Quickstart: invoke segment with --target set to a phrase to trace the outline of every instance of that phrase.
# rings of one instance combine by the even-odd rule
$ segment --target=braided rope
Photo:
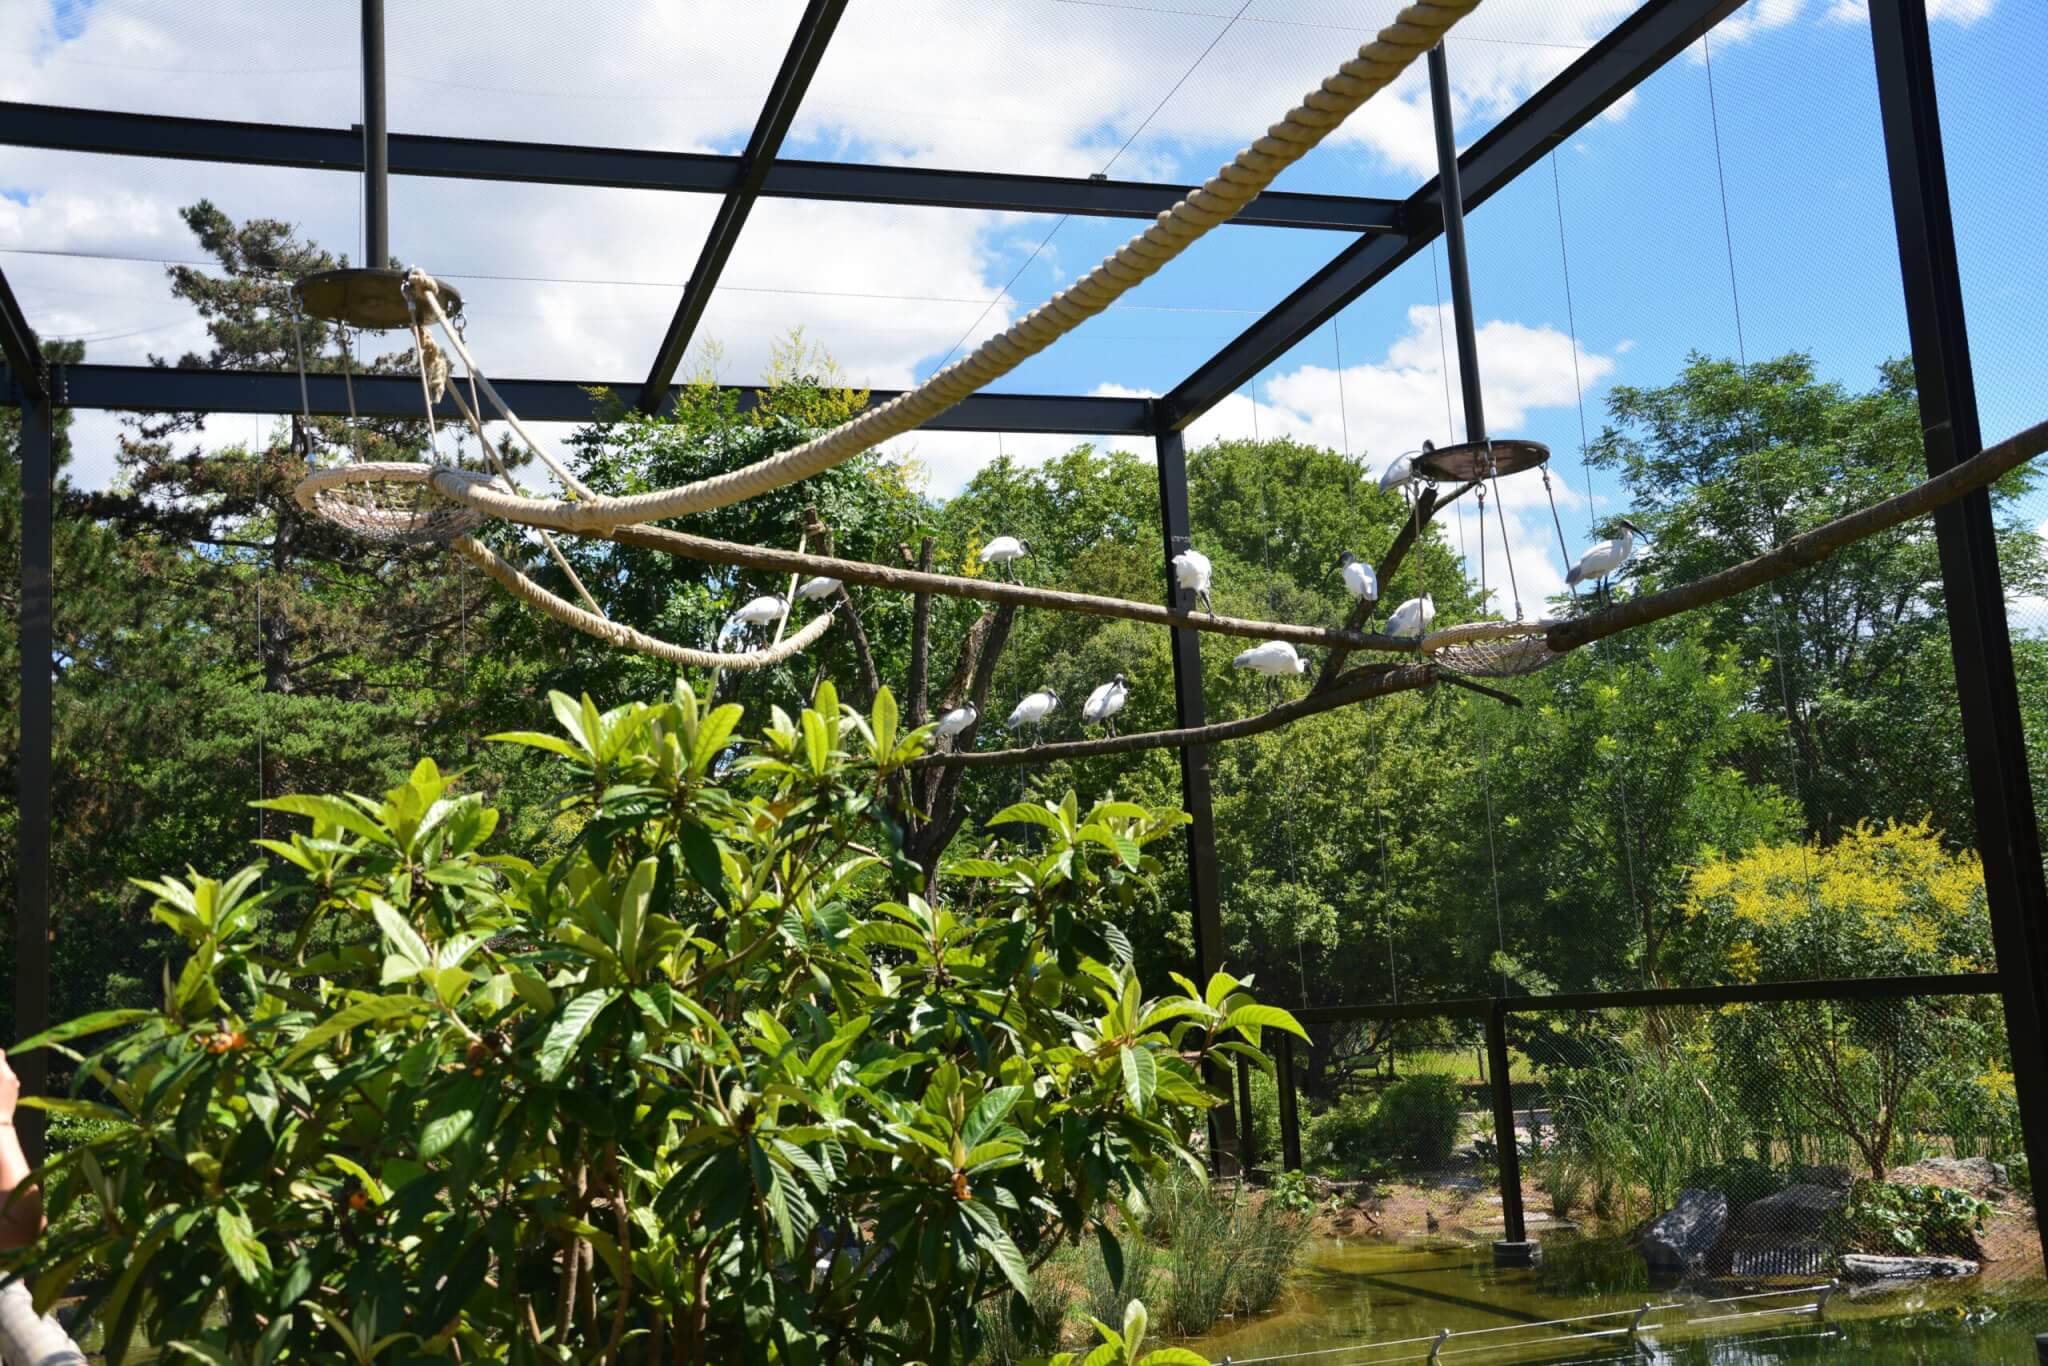
[[[834,614],[827,611],[772,648],[729,654],[685,648],[647,635],[625,625],[577,608],[533,581],[475,539],[464,536],[450,542],[450,548],[486,573],[511,595],[551,617],[606,644],[687,667],[746,671],[770,667],[797,655],[819,640],[831,626]]]
[[[802,445],[749,466],[682,486],[629,496],[542,501],[472,483],[454,495],[475,510],[529,526],[582,531],[655,521],[732,505],[815,475],[928,422],[1100,313],[1215,227],[1226,222],[1370,98],[1391,83],[1482,0],[1424,0],[1406,7],[1389,26],[1213,177],[1072,285],[922,384]]]

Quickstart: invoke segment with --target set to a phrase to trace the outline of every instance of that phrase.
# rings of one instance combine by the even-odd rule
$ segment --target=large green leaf
[[[425,1003],[414,997],[402,995],[388,995],[360,1001],[330,1017],[301,1037],[283,1059],[281,1065],[287,1068],[337,1037],[365,1024],[391,1022],[418,1014],[425,1008]]]
[[[1247,1033],[1247,1037],[1253,1037],[1252,1031],[1264,1028],[1275,1028],[1294,1035],[1306,1042],[1309,1037],[1304,1029],[1289,1012],[1276,1006],[1257,1004],[1245,1004],[1231,1010],[1226,1019],[1226,1026]]]
[[[267,1248],[256,1236],[246,1213],[237,1205],[229,1203],[215,1207],[215,1222],[222,1247],[237,1274],[244,1282],[254,1285],[260,1283],[264,1272],[270,1269],[271,1263]]]
[[[137,1009],[116,1009],[97,1012],[57,1025],[18,1042],[6,1051],[17,1054],[66,1041],[85,1035],[160,1018],[157,1011]]]
[[[558,1080],[571,1061],[576,1049],[597,1017],[619,995],[615,989],[604,989],[576,997],[567,1003],[545,1037],[538,1054],[539,1069],[543,1080],[550,1082]]]
[[[1156,1061],[1149,1049],[1128,1047],[1121,1048],[1121,1063],[1126,1095],[1132,1107],[1142,1114],[1148,1112],[1157,1089],[1158,1079]]]

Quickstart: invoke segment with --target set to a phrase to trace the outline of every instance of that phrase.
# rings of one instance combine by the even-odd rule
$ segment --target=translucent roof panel
[[[360,110],[359,22],[355,5],[345,4],[251,6],[214,0],[96,0],[92,3],[17,3],[0,5],[0,98],[130,112],[345,127],[358,121]]]
[[[801,0],[650,5],[604,0],[564,7],[537,0],[504,0],[491,4],[392,5],[387,12],[387,110],[392,131],[698,151],[735,151],[744,145],[794,32]],[[96,0],[89,4],[0,4],[0,98],[158,114],[346,127],[361,119],[360,28],[355,4],[250,6],[225,0]]]
[[[398,178],[392,182],[392,238],[394,255],[449,279],[463,292],[469,340],[487,374],[639,383],[645,376],[699,252],[718,203],[716,197],[662,192]]]
[[[174,357],[205,342],[196,314],[171,296],[165,269],[173,264],[212,265],[179,213],[204,198],[237,220],[261,216],[287,219],[305,236],[345,251],[360,237],[356,178],[318,172],[156,161],[0,147],[0,264],[38,334],[48,339],[84,338],[92,361],[141,364],[150,353]]]
[[[685,4],[649,4],[628,0],[590,0],[569,7],[542,0],[392,6],[388,12],[389,111],[392,130],[682,151],[737,153],[747,142],[804,10],[801,0],[699,0]]]

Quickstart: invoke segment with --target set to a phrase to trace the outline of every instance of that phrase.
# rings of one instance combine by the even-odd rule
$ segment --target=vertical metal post
[[[53,595],[53,409],[49,396],[24,394],[21,399],[20,464],[22,509],[19,629],[20,685],[20,749],[17,762],[19,812],[14,1027],[18,1039],[49,1028],[49,903],[51,838]],[[25,1094],[44,1094],[47,1088],[47,1051],[37,1050],[12,1061]],[[18,1135],[31,1162],[39,1162],[43,1151],[44,1112],[26,1108],[17,1112]]]
[[[1980,490],[1934,513],[1966,754],[1971,775],[1977,831],[2026,1151],[2033,1171],[2048,1161],[2048,1040],[2041,1003],[2048,994],[2048,902],[1989,493]],[[1924,0],[1873,0],[1869,7],[1880,104],[1928,470],[1936,475],[1983,449],[1937,109],[1935,76]]]
[[[388,203],[388,132],[386,116],[386,70],[384,8],[383,0],[363,0],[361,18],[364,161],[363,204],[366,267],[385,268],[390,262]]]
[[[1289,1171],[1298,1171],[1303,1167],[1292,1036],[1279,1033],[1276,1055],[1276,1087],[1278,1095],[1283,1168]]]
[[[1191,746],[1180,750],[1184,810],[1192,817],[1186,828],[1192,927],[1196,960],[1196,980],[1205,987],[1210,976],[1221,967],[1222,936],[1215,852],[1215,831],[1207,747]],[[1183,433],[1164,429],[1155,437],[1163,534],[1168,605],[1185,611],[1195,608],[1194,593],[1179,588],[1171,563],[1174,556],[1190,547],[1191,525]],[[1177,629],[1171,632],[1177,727],[1188,728],[1206,724],[1199,632]],[[1210,1111],[1212,1154],[1237,1154],[1237,1126],[1227,1106]]]
[[[1511,1076],[1505,1028],[1507,1002],[1496,999],[1486,1016],[1486,1036],[1505,1235],[1494,1247],[1496,1264],[1526,1264],[1534,1259],[1534,1245],[1527,1240],[1521,1186],[1521,1174],[1515,1124]]]
[[[1472,443],[1487,439],[1467,257],[1463,202],[1451,106],[1451,95],[1445,48],[1441,42],[1427,53],[1433,119],[1439,167],[1439,191],[1443,220],[1443,236],[1451,285],[1455,335],[1466,428],[1464,439]]]

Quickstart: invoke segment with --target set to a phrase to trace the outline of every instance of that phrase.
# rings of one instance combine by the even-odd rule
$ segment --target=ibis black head
[[[1027,554],[1033,553],[1032,544],[1026,539],[1019,537],[1018,543],[1021,549]]]
[[[1623,528],[1636,535],[1646,537],[1647,533],[1640,527],[1625,517],[1618,521]]]
[[[1058,693],[1053,689],[1048,687],[1044,690],[1056,707],[1059,700]]]
[[[1340,569],[1350,566],[1359,562],[1358,557],[1355,553],[1346,550],[1340,556],[1338,563]]]
[[[1426,455],[1434,452],[1435,446],[1432,440],[1424,439],[1421,444],[1421,453]]]
[[[1114,677],[1113,681],[1116,685],[1127,687],[1127,680],[1126,675],[1120,672]]]

